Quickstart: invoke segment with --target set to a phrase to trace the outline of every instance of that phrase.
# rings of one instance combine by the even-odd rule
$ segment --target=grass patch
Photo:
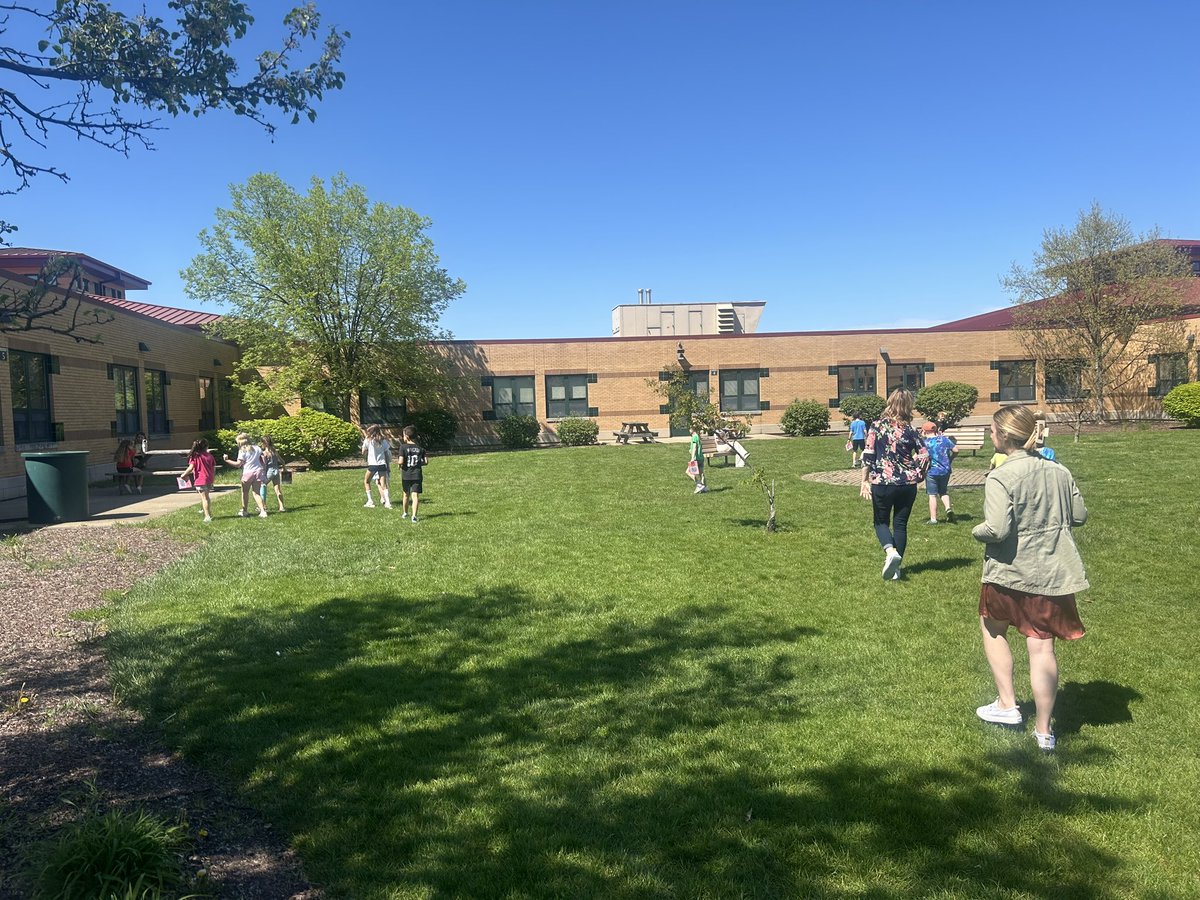
[[[1093,587],[1080,605],[1089,636],[1060,648],[1059,754],[1041,757],[1030,734],[981,725],[972,710],[994,694],[980,646],[976,610],[982,551],[968,531],[979,520],[982,491],[959,491],[953,501],[964,525],[911,529],[906,582],[884,584],[868,506],[853,489],[802,481],[801,474],[847,466],[841,439],[752,441],[753,458],[777,478],[780,533],[765,535],[766,501],[743,469],[712,467],[709,495],[692,496],[684,446],[603,447],[439,458],[429,467],[419,525],[381,509],[361,509],[361,471],[310,472],[287,492],[289,513],[266,520],[232,518],[238,500],[222,496],[206,547],[129,593],[110,622],[115,681],[190,757],[230,778],[294,840],[311,878],[339,897],[531,896],[614,897],[1173,897],[1197,894],[1200,767],[1187,711],[1200,691],[1194,660],[1195,475],[1177,462],[1195,455],[1194,433],[1104,435],[1055,446],[1079,481],[1093,518],[1078,534]],[[192,528],[192,509],[169,518],[167,528]],[[987,467],[988,449],[957,463]]]

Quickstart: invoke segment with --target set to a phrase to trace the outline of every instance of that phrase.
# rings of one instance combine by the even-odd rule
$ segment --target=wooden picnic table
[[[643,442],[655,442],[659,432],[650,430],[647,422],[623,422],[621,430],[613,432],[617,443],[628,444],[631,438],[638,438]]]

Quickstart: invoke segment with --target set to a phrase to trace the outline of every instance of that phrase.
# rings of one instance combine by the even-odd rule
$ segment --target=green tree
[[[925,386],[918,391],[914,403],[914,408],[927,419],[940,422],[945,428],[954,427],[963,419],[970,415],[978,401],[978,389],[965,383],[949,381],[944,381]]]
[[[425,400],[436,396],[444,383],[441,362],[429,343],[446,336],[437,323],[446,306],[466,288],[441,268],[431,240],[425,233],[431,222],[405,207],[369,202],[364,190],[339,174],[327,185],[315,177],[307,194],[300,194],[274,174],[259,173],[244,185],[231,187],[232,205],[216,211],[216,224],[198,237],[204,249],[182,273],[187,293],[195,300],[225,304],[231,312],[212,325],[213,334],[236,342],[243,352],[236,368],[253,376],[242,388],[246,404],[256,415],[310,392],[346,396],[356,391]]]
[[[1047,229],[1030,268],[1014,265],[1004,284],[1015,295],[1014,324],[1016,337],[1055,387],[1051,394],[1064,400],[1062,413],[1074,421],[1076,438],[1085,419],[1104,420],[1111,409],[1119,413],[1142,389],[1148,355],[1182,350],[1184,334],[1179,317],[1182,307],[1179,283],[1190,274],[1187,258],[1155,232],[1136,236],[1127,220],[1096,205],[1080,213],[1073,229]]]
[[[717,404],[711,402],[707,397],[696,394],[690,382],[688,371],[677,364],[673,368],[665,370],[666,379],[648,379],[646,384],[656,394],[665,400],[670,410],[669,419],[671,427],[677,430],[689,430],[695,425],[701,433],[712,434],[719,430],[745,435],[749,430],[751,422],[745,417],[730,415],[722,412]]]
[[[0,68],[10,76],[0,93],[0,134],[3,138],[0,168],[8,170],[0,193],[14,193],[27,187],[35,176],[46,173],[67,182],[68,175],[41,157],[54,133],[69,135],[127,155],[132,147],[152,148],[151,133],[161,128],[157,115],[201,114],[220,107],[247,118],[273,133],[270,108],[291,116],[292,123],[317,116],[312,103],[344,83],[344,73],[337,68],[348,33],[330,29],[321,38],[320,17],[312,1],[292,9],[282,21],[286,32],[278,48],[260,53],[249,77],[241,78],[233,51],[254,21],[248,5],[240,0],[178,0],[169,4],[175,19],[169,23],[145,12],[129,15],[94,0],[0,2]],[[320,41],[320,55],[306,65],[299,65],[303,44],[309,40]],[[24,43],[26,34],[43,34],[36,45]],[[12,227],[0,222],[0,236]]]

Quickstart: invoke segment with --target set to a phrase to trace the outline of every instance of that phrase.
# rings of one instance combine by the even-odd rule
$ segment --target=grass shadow
[[[1132,722],[1134,718],[1129,704],[1143,699],[1143,695],[1133,688],[1103,680],[1082,683],[1067,681],[1060,690],[1055,705],[1055,730],[1061,734],[1078,733],[1083,726],[1104,726]]]

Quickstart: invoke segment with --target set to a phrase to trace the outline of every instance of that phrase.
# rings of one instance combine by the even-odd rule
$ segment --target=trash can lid
[[[22,452],[21,455],[24,459],[68,456],[79,455],[88,455],[91,451],[77,451],[52,451],[30,452]]]

